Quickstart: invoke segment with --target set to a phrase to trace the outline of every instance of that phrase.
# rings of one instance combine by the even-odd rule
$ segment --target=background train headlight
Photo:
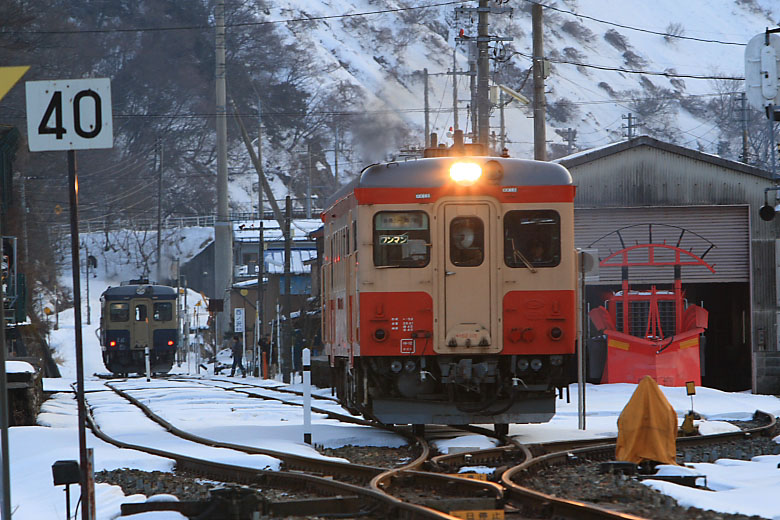
[[[170,340],[167,342],[168,346],[172,346],[174,345],[174,341],[172,340]]]
[[[375,340],[377,341],[381,341],[385,340],[387,336],[387,332],[384,329],[380,328],[375,330],[373,335]]]
[[[450,177],[456,182],[463,185],[471,185],[479,179],[482,174],[482,169],[480,165],[472,162],[454,162],[450,168]]]
[[[517,362],[517,367],[520,371],[524,371],[528,369],[529,367],[529,362],[528,360],[524,358],[520,358]]]
[[[390,365],[390,370],[394,373],[398,373],[402,370],[403,366],[402,362],[399,360],[393,360]]]
[[[539,371],[542,367],[542,362],[539,358],[535,358],[531,360],[530,366],[533,371]]]

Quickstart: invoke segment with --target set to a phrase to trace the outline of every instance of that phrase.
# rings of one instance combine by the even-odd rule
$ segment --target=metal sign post
[[[113,139],[110,80],[108,78],[26,82],[26,104],[29,151],[67,151],[70,213],[75,342],[77,373],[78,429],[81,477],[80,481],[82,520],[94,520],[95,514],[90,491],[88,469],[90,467],[86,444],[86,409],[84,397],[84,373],[80,281],[78,206],[78,183],[75,150],[109,148],[113,147]]]
[[[246,374],[246,371],[243,366],[246,362],[246,349],[245,314],[245,307],[239,308],[234,308],[234,329],[236,333],[241,332],[242,333],[242,372],[245,378]]]
[[[2,369],[0,373],[0,456],[2,460],[0,475],[0,486],[2,490],[0,497],[0,518],[11,519],[10,465],[9,458],[10,454],[8,434],[9,424],[7,387],[6,368],[5,312],[4,307],[5,297],[3,284],[0,280],[0,365]],[[0,67],[0,100],[4,97],[29,68],[29,66],[19,66],[15,67]],[[3,259],[2,229],[0,229],[0,259]]]

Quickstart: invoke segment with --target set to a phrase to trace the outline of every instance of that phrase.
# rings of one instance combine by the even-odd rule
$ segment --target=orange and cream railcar
[[[322,216],[325,230],[323,273],[323,338],[337,394],[344,407],[388,423],[419,424],[492,423],[505,432],[508,423],[548,421],[554,414],[556,390],[570,384],[577,332],[576,305],[577,277],[572,215],[575,188],[568,170],[557,164],[499,157],[465,155],[472,144],[428,150],[424,159],[373,165],[365,169],[357,180],[340,192]]]

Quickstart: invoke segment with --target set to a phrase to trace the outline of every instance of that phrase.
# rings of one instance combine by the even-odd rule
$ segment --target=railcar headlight
[[[520,358],[517,362],[517,368],[521,371],[526,371],[529,367],[529,362],[528,360],[524,358]]]
[[[531,369],[538,372],[542,367],[542,361],[537,358],[533,358],[530,364]]]
[[[402,370],[403,366],[402,362],[399,360],[393,360],[390,365],[390,370],[394,373],[398,373]]]
[[[172,346],[174,345],[174,341],[172,340],[170,340],[167,342],[168,346]]]
[[[112,340],[109,342],[109,346],[111,347],[115,347],[117,344],[118,343],[114,340]]]
[[[561,366],[563,363],[563,356],[561,355],[551,355],[550,357],[550,361],[551,365],[556,366]]]
[[[412,360],[407,360],[404,365],[404,369],[408,372],[413,372],[416,368],[416,363]]]
[[[561,339],[563,335],[563,330],[558,327],[554,327],[549,330],[549,335],[552,340],[557,341]]]
[[[479,164],[471,162],[454,162],[450,168],[450,176],[454,182],[464,185],[470,185],[477,181],[482,174],[482,169]]]

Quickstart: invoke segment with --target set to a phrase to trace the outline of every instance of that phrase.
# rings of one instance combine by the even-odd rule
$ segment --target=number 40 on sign
[[[26,100],[29,151],[49,151],[111,148],[113,144],[110,80],[106,78],[26,82]]]

